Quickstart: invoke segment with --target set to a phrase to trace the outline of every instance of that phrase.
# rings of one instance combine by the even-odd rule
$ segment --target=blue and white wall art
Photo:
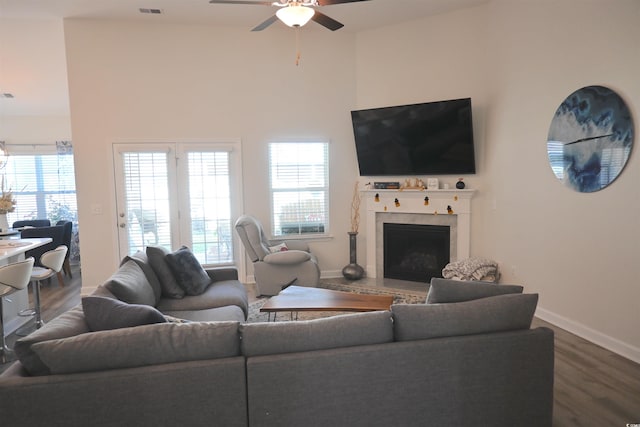
[[[550,165],[557,178],[570,188],[580,192],[594,192],[605,188],[619,176],[628,160],[633,145],[634,133],[633,119],[625,102],[615,91],[602,86],[588,86],[575,91],[562,102],[556,111],[551,123],[548,135],[547,148]]]

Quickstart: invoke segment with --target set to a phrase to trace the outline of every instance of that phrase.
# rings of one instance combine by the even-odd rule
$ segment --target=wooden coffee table
[[[277,295],[271,298],[264,304],[260,310],[262,312],[267,312],[269,321],[271,321],[271,313],[274,313],[273,320],[275,321],[277,313],[286,311],[291,312],[291,319],[297,321],[297,313],[301,311],[342,311],[359,312],[383,310],[389,310],[393,300],[393,296],[384,296],[360,294],[348,292],[336,291],[325,289],[312,287],[290,286],[283,290]],[[294,311],[296,313],[295,320],[293,316]]]

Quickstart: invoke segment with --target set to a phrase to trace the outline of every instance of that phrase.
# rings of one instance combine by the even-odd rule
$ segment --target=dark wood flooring
[[[547,326],[555,331],[555,379],[554,402],[554,427],[601,427],[605,426],[622,427],[634,423],[640,423],[640,365],[541,320],[535,318],[533,326]],[[80,303],[81,277],[80,269],[76,266],[72,268],[73,278],[65,277],[66,285],[62,288],[54,277],[51,284],[42,286],[42,305],[44,321],[49,321],[67,310]],[[248,287],[250,298],[255,298],[252,287]],[[15,336],[8,336],[10,346],[15,340]]]

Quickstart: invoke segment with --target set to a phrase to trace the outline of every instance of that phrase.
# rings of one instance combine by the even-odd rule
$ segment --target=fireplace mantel
[[[435,218],[442,215],[454,218],[457,228],[455,245],[456,250],[452,257],[451,261],[469,258],[470,249],[470,225],[471,203],[475,190],[459,190],[455,189],[443,190],[388,190],[376,189],[374,190],[362,190],[362,196],[365,207],[366,234],[367,238],[366,247],[367,260],[366,271],[368,277],[377,278],[380,269],[377,251],[379,247],[378,240],[383,238],[377,233],[376,218],[377,214],[399,214],[420,215],[423,221],[440,220],[445,218]],[[424,199],[428,197],[428,203]]]

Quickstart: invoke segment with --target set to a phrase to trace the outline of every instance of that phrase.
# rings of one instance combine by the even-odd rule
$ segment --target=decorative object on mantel
[[[379,193],[376,193],[374,197],[374,201],[376,202],[380,202],[380,200]]]
[[[465,188],[465,184],[463,180],[463,178],[459,178],[456,184],[456,188],[459,189],[463,189]]]
[[[400,207],[400,203],[397,197],[396,199],[395,197],[394,202],[394,203],[396,207]]]
[[[424,205],[427,206],[429,205],[429,198],[430,197],[426,196],[424,198]]]
[[[634,127],[631,113],[622,97],[609,88],[601,86],[588,86],[573,92],[561,103],[554,115],[550,125],[547,141],[547,150],[549,163],[554,174],[564,185],[578,192],[594,192],[604,189],[618,177],[627,163],[634,142]]]
[[[8,221],[6,214],[15,211],[16,201],[14,197],[11,189],[5,187],[5,176],[3,175],[1,179],[1,190],[2,192],[0,198],[0,231],[5,231],[9,229]]]
[[[350,261],[348,265],[343,268],[342,273],[344,277],[350,280],[357,280],[363,277],[364,273],[364,268],[357,264],[357,236],[359,228],[360,216],[359,208],[360,209],[361,198],[358,186],[358,182],[355,182],[351,206],[351,231],[348,232],[349,238],[349,247]]]
[[[400,188],[400,191],[407,189],[420,190],[425,190],[425,186],[423,181],[421,179],[417,178],[409,178],[411,179],[406,179]]]
[[[439,180],[436,178],[428,178],[427,181],[427,189],[430,190],[438,190],[439,188]]]
[[[452,209],[451,205],[447,205],[447,213],[451,215],[452,214],[454,213],[453,208]]]

